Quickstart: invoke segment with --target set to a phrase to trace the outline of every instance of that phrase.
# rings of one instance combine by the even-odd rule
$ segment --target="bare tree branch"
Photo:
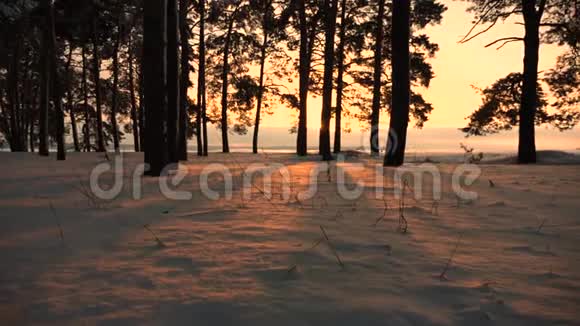
[[[511,42],[519,41],[523,41],[525,39],[521,37],[504,37],[506,38],[501,38],[494,41],[484,46],[487,48],[495,44],[500,42],[505,41],[505,44],[501,45],[500,48],[504,45]]]
[[[464,43],[469,41],[468,38],[471,39],[470,36],[477,26],[479,26],[487,16],[491,10],[495,8],[500,3],[499,1],[494,3],[491,1],[484,6],[484,8],[493,3],[496,6],[492,6],[488,8],[487,9],[482,15],[477,22],[476,21],[468,32],[458,43]]]

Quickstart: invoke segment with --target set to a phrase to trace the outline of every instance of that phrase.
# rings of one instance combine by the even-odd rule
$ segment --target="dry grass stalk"
[[[340,265],[344,270],[345,266],[339,256],[334,246],[330,240],[325,230],[321,224],[320,227],[320,228],[327,243],[329,247],[335,256],[339,265]]]
[[[406,234],[408,230],[408,224],[407,219],[406,219],[404,214],[405,206],[405,195],[406,191],[405,191],[408,186],[408,182],[405,179],[402,193],[401,198],[399,202],[399,224],[398,229],[400,233]]]
[[[314,249],[315,248],[321,244],[324,239],[323,237],[322,237],[317,240],[307,249],[303,251],[303,255],[304,254],[309,251]],[[291,273],[296,270],[299,264],[300,263],[296,263],[296,264],[290,267],[287,271],[287,273]]]
[[[52,203],[51,201],[49,204],[49,207],[53,216],[54,216],[57,226],[59,230],[59,236],[62,243],[64,244],[64,234],[62,226],[60,222],[60,220],[56,212]]]
[[[148,223],[143,226],[147,231],[149,231],[154,238],[158,247],[161,248],[165,248],[166,246],[163,241],[161,241],[157,235],[153,232]]]
[[[102,208],[103,204],[102,200],[94,195],[94,194],[88,185],[79,178],[78,180],[79,182],[78,186],[73,186],[87,201],[88,206],[92,208],[96,208],[97,209]]]
[[[303,254],[317,247],[324,241],[337,259],[337,262],[342,269],[346,268],[345,267],[345,266],[328,236],[324,228],[320,224],[320,228],[322,235],[323,236],[316,241],[315,241],[312,246],[303,251]],[[299,262],[290,267],[287,271],[288,275],[296,270],[297,270],[298,266],[300,262]]]
[[[451,266],[454,257],[458,249],[460,243],[463,236],[463,233],[461,233],[458,238],[454,248],[441,273],[438,277],[440,280],[444,281],[448,280],[446,276],[447,271],[448,271]]]
[[[253,180],[250,180],[250,186],[260,193],[264,199],[266,199],[272,206],[276,206],[272,199],[263,189],[256,185],[255,185]],[[239,162],[232,156],[231,158],[235,165],[240,169],[241,173],[242,179],[246,177],[246,173],[245,170]],[[242,204],[244,208],[245,207],[245,203],[243,199],[242,200]],[[242,193],[242,198],[243,198],[243,194]]]
[[[378,218],[377,219],[373,225],[373,227],[376,227],[378,224],[380,222],[385,218],[389,209],[388,203],[386,198],[387,197],[383,196],[384,209],[383,212],[382,216],[381,216]]]
[[[541,223],[538,227],[536,231],[537,234],[540,234],[542,229],[544,226],[547,220],[547,218],[544,218]]]

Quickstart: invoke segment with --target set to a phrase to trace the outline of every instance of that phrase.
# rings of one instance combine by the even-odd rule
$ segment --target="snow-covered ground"
[[[157,178],[144,178],[142,199],[133,199],[132,173],[143,157],[138,154],[124,154],[123,190],[114,200],[100,200],[87,193],[90,171],[104,160],[102,154],[70,154],[66,163],[30,154],[0,153],[0,324],[5,325],[325,325],[503,325],[577,324],[580,316],[580,165],[532,165],[481,164],[481,177],[465,190],[477,192],[477,199],[460,199],[453,190],[452,177],[458,165],[453,163],[434,164],[442,176],[442,199],[433,200],[432,177],[424,177],[422,199],[412,195],[413,181],[404,192],[404,214],[409,226],[406,233],[398,231],[401,200],[393,192],[401,187],[393,179],[393,169],[378,170],[386,177],[377,178],[376,161],[366,156],[350,158],[321,172],[315,197],[309,200],[295,194],[306,191],[317,158],[300,159],[290,155],[215,154],[201,159],[194,156],[181,170],[189,173],[177,189],[193,193],[188,200],[171,200],[162,195]],[[242,199],[241,169],[257,162],[285,164],[291,175],[291,199],[282,198],[282,174],[273,174],[273,198],[267,198],[259,176],[254,182],[251,199]],[[233,176],[233,198],[209,199],[200,192],[199,175],[210,162],[230,166]],[[343,170],[348,189],[364,183],[364,194],[356,199],[343,199],[337,190],[336,179]],[[225,179],[213,173],[208,181],[212,189],[222,192]],[[102,185],[112,185],[112,175],[105,175]],[[417,171],[426,166],[407,164],[409,171]],[[384,196],[376,195],[377,188],[384,191]]]

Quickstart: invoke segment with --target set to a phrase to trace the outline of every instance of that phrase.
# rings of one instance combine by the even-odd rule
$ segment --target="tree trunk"
[[[383,25],[385,8],[385,0],[379,0],[378,14],[376,20],[375,42],[374,57],[374,67],[373,90],[372,107],[370,121],[370,142],[371,154],[375,154],[379,153],[379,124],[381,104],[381,80],[383,65],[382,55],[383,49],[383,41],[384,29]],[[393,40],[396,36],[393,33]],[[394,7],[399,4],[393,4]],[[393,18],[394,21],[397,18]]]
[[[20,107],[21,105],[19,97],[18,87],[20,83],[20,79],[19,77],[20,71],[21,49],[22,41],[18,38],[14,47],[13,54],[8,73],[8,96],[10,113],[9,118],[9,124],[8,140],[12,152],[18,152],[25,151],[25,148],[23,148],[21,131],[18,117],[21,111]]]
[[[91,152],[90,132],[91,128],[90,113],[88,97],[88,88],[87,65],[88,67],[86,56],[86,47],[87,46],[83,45],[82,50],[82,78],[83,96],[84,110],[85,110],[84,114],[85,124],[83,129],[85,152]]]
[[[167,107],[166,80],[167,59],[166,55],[167,33],[166,28],[167,0],[149,0],[144,2],[144,12],[143,71],[145,100],[146,104],[145,130],[146,134],[145,163],[149,164],[148,176],[160,176],[168,161],[168,147],[166,141]]]
[[[333,82],[334,60],[334,43],[336,24],[337,0],[326,0],[325,25],[325,42],[324,65],[323,87],[320,138],[320,152],[324,161],[328,161],[333,159],[330,143],[330,124],[332,112],[332,98]]]
[[[49,153],[48,145],[49,146],[48,140],[49,135],[48,128],[48,114],[50,102],[50,53],[51,39],[49,26],[50,22],[48,11],[49,11],[52,5],[50,0],[45,0],[44,3],[45,10],[47,10],[46,21],[46,25],[42,32],[42,46],[40,61],[40,86],[41,90],[40,101],[39,130],[39,155],[48,157]]]
[[[392,101],[390,125],[387,148],[384,161],[384,166],[399,166],[404,163],[406,143],[406,137],[409,118],[410,92],[410,52],[409,48],[410,30],[410,0],[393,1],[392,46]]]
[[[138,118],[137,113],[137,107],[135,90],[134,73],[134,62],[133,51],[132,36],[130,32],[129,35],[128,59],[129,71],[129,83],[131,106],[131,111],[130,113],[131,117],[132,129],[134,145],[134,151],[139,153],[140,149],[140,131]]]
[[[52,100],[54,105],[56,120],[56,131],[57,153],[57,160],[66,160],[66,152],[64,138],[64,114],[62,106],[62,87],[58,72],[57,48],[56,43],[54,8],[54,6],[51,1],[48,13],[48,17],[49,25],[48,23],[50,42],[50,58],[52,90]]]
[[[177,0],[168,0],[167,4],[167,90],[167,133],[168,157],[170,163],[178,163],[177,147],[178,136],[179,100],[179,63],[178,16]]]
[[[199,133],[202,135],[203,151],[202,156],[208,156],[208,144],[207,127],[206,104],[205,68],[206,57],[205,56],[205,0],[199,0],[199,16],[200,14],[199,23],[200,27],[199,30],[199,61],[198,84],[197,100],[200,112],[196,117],[197,121],[197,124],[201,126]],[[199,156],[199,149],[198,154]]]
[[[307,105],[310,69],[309,40],[308,26],[306,18],[306,8],[305,0],[299,0],[299,20],[300,38],[299,61],[299,116],[297,136],[297,155],[302,156],[307,155]]]
[[[113,136],[113,140],[115,154],[120,152],[119,133],[117,119],[118,104],[119,70],[119,51],[121,40],[121,33],[122,35],[121,26],[121,21],[119,17],[117,27],[118,29],[114,46],[113,51],[113,77],[112,94],[111,109],[110,120]]]
[[[100,70],[100,61],[98,47],[98,38],[97,21],[96,12],[92,22],[93,55],[93,72],[95,92],[96,117],[97,127],[97,152],[106,152],[103,130],[102,112],[101,103]]]
[[[267,53],[268,39],[268,22],[267,18],[268,12],[270,5],[269,1],[264,8],[262,25],[263,35],[263,42],[261,47],[260,60],[259,86],[257,100],[257,105],[254,129],[252,148],[254,154],[258,154],[258,144],[259,128],[261,116],[261,110],[264,92],[264,81],[265,65]]]
[[[29,148],[31,153],[35,153],[35,120],[36,122],[35,116],[35,112],[37,112],[37,107],[38,89],[37,87],[33,87],[32,95],[31,100],[31,109],[28,113],[29,124]]]
[[[139,101],[139,110],[138,114],[139,124],[139,133],[140,151],[145,153],[146,144],[145,140],[146,136],[145,123],[146,110],[145,103],[144,87],[143,72],[143,66],[142,62],[143,58],[141,55],[141,61],[139,65],[138,72]]]
[[[229,68],[229,61],[230,41],[236,14],[236,10],[229,18],[229,24],[226,36],[224,47],[223,61],[222,80],[222,87],[221,110],[221,123],[222,145],[222,149],[223,153],[229,153],[228,129],[227,106],[228,102],[227,97],[228,86]]]
[[[522,1],[522,6],[525,26],[524,47],[524,60],[522,94],[520,106],[519,117],[520,124],[519,129],[518,163],[523,164],[536,163],[535,126],[535,115],[538,101],[537,86],[538,73],[539,51],[540,42],[539,37],[539,25],[541,18],[536,11],[535,6],[535,1]]]
[[[189,42],[189,25],[187,19],[190,0],[180,0],[179,7],[179,20],[181,51],[181,73],[179,107],[179,119],[178,150],[178,159],[181,161],[187,161],[188,157],[187,150],[187,132],[189,116],[188,113],[188,91],[191,83],[189,78],[190,70],[190,65],[189,63],[191,50]],[[200,127],[200,123],[196,125],[196,135],[198,155],[202,155],[202,147],[199,129]],[[196,122],[199,122],[197,118],[199,115],[199,110],[196,115]]]
[[[78,132],[76,123],[76,119],[74,109],[73,97],[72,88],[72,76],[73,72],[71,68],[72,62],[73,45],[69,40],[69,52],[65,71],[67,75],[66,84],[67,101],[67,105],[71,122],[71,126],[73,139],[74,148],[76,152],[80,152],[80,148],[78,136]]]
[[[339,31],[339,42],[337,52],[337,78],[335,119],[334,149],[333,149],[334,153],[341,153],[342,112],[342,102],[344,83],[343,79],[344,71],[344,41],[346,29],[345,30],[346,10],[346,0],[341,0],[341,23]]]

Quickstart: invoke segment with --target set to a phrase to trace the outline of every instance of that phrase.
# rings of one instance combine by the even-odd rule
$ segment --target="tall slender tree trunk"
[[[179,132],[178,127],[180,97],[179,90],[179,47],[178,30],[179,24],[177,0],[167,0],[167,87],[167,140],[169,159],[170,164],[179,162],[177,151],[178,135]]]
[[[372,107],[370,121],[370,142],[371,154],[375,154],[379,153],[379,126],[381,103],[381,80],[383,65],[382,55],[383,49],[383,41],[384,29],[383,25],[385,8],[385,0],[379,0],[378,14],[376,20],[375,42],[374,57],[374,67],[373,90]],[[398,6],[397,1],[394,1],[393,6]],[[396,37],[393,33],[393,39]],[[394,21],[397,18],[393,18]]]
[[[146,138],[145,121],[146,113],[145,115],[146,109],[145,104],[144,86],[143,71],[143,67],[142,62],[143,58],[141,56],[141,63],[139,64],[138,73],[139,100],[139,109],[138,113],[139,125],[139,133],[140,151],[145,152],[146,143],[145,138]]]
[[[19,124],[19,117],[21,103],[19,96],[18,86],[20,83],[20,69],[21,51],[22,41],[18,38],[14,47],[13,54],[8,73],[8,94],[10,115],[9,116],[9,142],[12,152],[20,152],[25,150],[22,145],[21,138],[21,132]]]
[[[259,86],[257,100],[257,104],[255,121],[254,128],[252,148],[254,154],[258,153],[258,148],[259,128],[261,117],[261,110],[264,92],[264,81],[265,65],[267,53],[268,39],[268,12],[271,2],[267,2],[263,14],[262,28],[263,34],[263,42],[261,47],[260,60]]]
[[[31,109],[28,114],[29,124],[28,122],[29,128],[29,148],[31,153],[35,153],[35,120],[36,122],[35,116],[35,112],[37,112],[37,107],[38,89],[37,87],[33,87],[31,101]]]
[[[409,48],[410,30],[410,0],[393,1],[392,44],[392,105],[389,134],[387,142],[387,148],[384,161],[384,166],[399,166],[404,163],[406,143],[407,130],[409,118],[410,94],[410,52]]]
[[[224,47],[223,60],[222,81],[221,114],[221,125],[222,145],[222,149],[223,153],[229,153],[230,151],[229,147],[228,132],[228,123],[227,108],[228,104],[227,93],[228,89],[229,69],[229,57],[231,38],[234,23],[237,10],[229,16],[229,24],[226,36]]]
[[[50,22],[48,11],[49,11],[52,5],[50,0],[44,0],[43,5],[47,11],[46,20],[46,26],[42,30],[42,39],[40,63],[40,87],[41,91],[40,100],[39,131],[39,155],[44,156],[49,156],[49,148],[48,114],[50,103],[50,71],[51,67],[50,54],[51,39],[49,26]]]
[[[93,51],[93,72],[95,92],[96,117],[97,127],[97,152],[105,152],[105,142],[103,130],[101,93],[100,70],[100,60],[98,48],[98,38],[97,21],[96,12],[92,20],[92,29]]]
[[[139,122],[137,112],[137,107],[135,90],[134,73],[134,60],[133,51],[132,36],[130,32],[129,34],[128,61],[129,79],[129,83],[131,106],[131,113],[130,111],[131,118],[132,134],[133,132],[134,149],[135,153],[140,151],[140,133]]]
[[[88,66],[86,55],[87,50],[85,45],[83,43],[82,52],[82,83],[83,93],[84,115],[84,126],[83,131],[85,151],[90,153],[91,149],[90,135],[91,129],[91,121],[88,97],[88,78],[87,74]]]
[[[525,29],[524,44],[523,77],[522,94],[519,113],[519,119],[520,123],[519,128],[518,163],[523,164],[536,163],[535,126],[535,117],[538,100],[537,87],[538,73],[539,51],[540,44],[539,35],[539,25],[541,20],[541,16],[536,10],[535,1],[522,0],[522,8],[523,12]]]
[[[299,6],[298,11],[300,35],[299,62],[299,116],[297,136],[297,155],[302,156],[307,155],[307,105],[310,69],[309,40],[308,25],[306,17],[306,0],[299,0],[298,4]]]
[[[143,66],[144,89],[146,105],[145,130],[146,134],[145,163],[149,164],[148,176],[160,176],[168,162],[168,147],[166,141],[167,107],[166,80],[167,59],[166,55],[167,41],[167,0],[149,0],[144,2],[144,17]]]
[[[78,136],[78,132],[76,122],[76,118],[74,110],[73,96],[72,89],[72,76],[73,72],[71,68],[72,62],[73,47],[71,42],[69,40],[69,50],[65,72],[66,70],[67,77],[66,82],[67,104],[71,125],[73,140],[74,148],[76,152],[80,152],[80,146]]]
[[[57,160],[66,160],[66,152],[64,138],[64,114],[62,106],[62,87],[58,72],[57,47],[56,41],[55,26],[54,5],[51,0],[48,13],[48,17],[49,25],[48,23],[50,42],[50,58],[52,90],[52,100],[54,105],[56,120],[56,131],[57,153]]]
[[[323,160],[328,161],[334,159],[331,153],[330,138],[330,124],[332,112],[332,95],[333,83],[334,61],[334,43],[336,24],[337,0],[325,0],[326,3],[325,8],[325,40],[324,63],[323,90],[320,137],[320,151]]]
[[[207,125],[206,104],[205,67],[206,58],[205,55],[205,0],[199,0],[199,16],[200,14],[199,23],[199,61],[198,84],[197,100],[200,114],[196,116],[197,125],[201,127],[200,128],[198,136],[202,136],[203,149],[202,156],[208,156],[208,146]],[[198,148],[198,155],[200,154]]]
[[[179,20],[181,51],[181,73],[179,107],[179,119],[178,150],[178,159],[181,161],[187,161],[188,157],[187,150],[187,132],[189,116],[188,111],[189,102],[188,99],[188,91],[191,84],[189,76],[190,72],[190,65],[189,63],[191,50],[189,40],[190,37],[188,19],[187,21],[190,0],[179,0]],[[201,108],[200,106],[196,115],[196,135],[198,155],[202,155],[202,141],[200,135],[200,128],[201,123],[197,123],[198,121],[197,117]]]
[[[110,120],[113,136],[113,140],[115,154],[120,152],[119,133],[117,119],[118,104],[119,72],[119,51],[121,40],[122,31],[121,30],[121,20],[119,17],[117,25],[118,29],[114,46],[113,51],[113,77],[112,94],[111,109]]]
[[[336,93],[335,125],[334,144],[333,152],[337,153],[341,152],[342,115],[342,102],[344,83],[343,77],[344,75],[344,47],[346,27],[345,25],[346,17],[346,7],[347,3],[346,0],[341,0],[341,22],[339,32],[339,42],[337,52],[337,82]]]

